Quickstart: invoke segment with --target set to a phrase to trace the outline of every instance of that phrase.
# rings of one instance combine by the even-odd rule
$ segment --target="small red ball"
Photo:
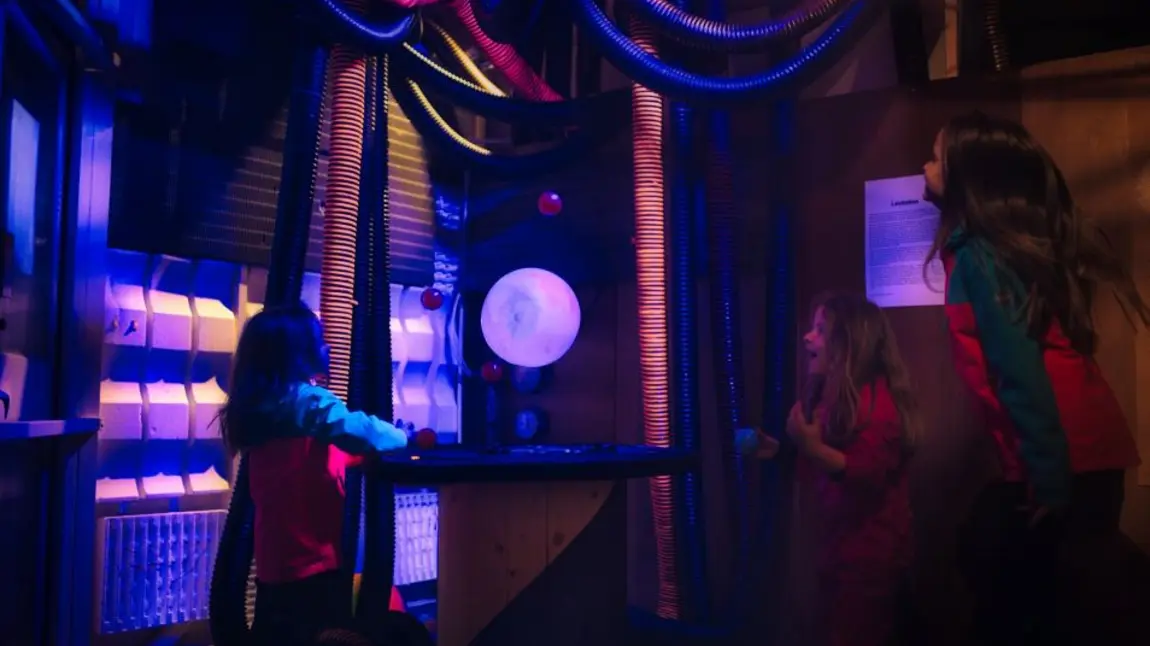
[[[437,444],[438,439],[436,434],[431,428],[423,428],[416,433],[414,437],[415,446],[422,450],[429,450],[434,448]]]
[[[553,216],[558,215],[561,211],[563,206],[561,197],[555,192],[548,191],[543,193],[538,197],[537,206],[540,213],[546,216]]]
[[[444,304],[444,296],[441,291],[433,287],[429,287],[422,291],[420,298],[422,306],[427,310],[434,311],[439,309]]]
[[[481,367],[481,375],[484,381],[490,384],[493,384],[502,380],[504,373],[504,369],[501,363],[494,361],[488,361]]]

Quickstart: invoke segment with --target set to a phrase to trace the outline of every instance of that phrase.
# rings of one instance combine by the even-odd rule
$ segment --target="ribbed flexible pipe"
[[[686,44],[706,48],[729,50],[748,50],[766,47],[782,39],[799,38],[815,30],[852,0],[818,0],[812,5],[805,2],[787,12],[759,23],[747,25],[728,24],[708,13],[706,17],[695,15],[667,0],[627,0],[629,7],[639,19],[649,23],[659,32]]]
[[[469,0],[449,0],[449,4],[470,35],[492,64],[505,76],[515,89],[529,99],[539,101],[559,101],[564,98],[549,86],[511,46],[499,43],[488,37],[483,31],[474,13]]]
[[[394,20],[378,22],[366,20],[362,17],[365,4],[363,0],[308,0],[309,14],[308,18],[321,28],[329,32],[333,41],[356,47],[372,55],[382,55],[398,47],[410,34],[416,23],[414,13],[408,11]]]
[[[729,112],[718,109],[706,112],[706,137],[704,194],[706,235],[709,245],[707,260],[711,318],[713,379],[717,412],[719,446],[723,460],[723,476],[727,505],[726,514],[735,546],[731,600],[728,607],[737,625],[741,623],[750,597],[748,586],[750,580],[751,536],[745,457],[734,445],[735,432],[744,426],[745,407],[744,372],[741,337],[741,313],[736,262],[740,250],[734,191],[734,176]],[[709,23],[719,25],[726,18],[724,0],[707,0],[699,3]],[[776,19],[776,24],[790,24],[799,22],[793,15]],[[842,0],[823,0],[812,11],[835,4],[842,4]]]
[[[698,302],[697,279],[698,251],[696,231],[696,185],[700,169],[696,159],[695,130],[696,112],[683,102],[671,102],[669,137],[671,148],[665,175],[670,190],[671,268],[668,284],[670,339],[671,391],[674,395],[671,403],[672,423],[675,445],[696,452],[701,450],[702,442],[699,414],[698,343]],[[690,471],[676,478],[674,493],[680,562],[678,572],[682,614],[681,618],[692,623],[705,623],[711,618],[703,511],[702,472]]]
[[[610,128],[621,127],[625,123],[618,121],[603,124],[602,128],[590,132],[586,129],[581,129],[551,148],[524,154],[497,155],[488,149],[472,142],[452,128],[434,108],[418,86],[408,79],[395,78],[390,84],[394,97],[427,145],[442,153],[437,159],[437,164],[454,166],[487,174],[522,178],[526,176],[547,173],[565,165],[592,149],[595,144],[605,140]]]
[[[299,299],[314,195],[314,170],[318,164],[321,117],[325,88],[324,80],[328,57],[325,48],[301,44],[295,57],[292,87],[277,209],[277,218],[271,253],[266,302],[272,306]],[[253,555],[254,509],[250,495],[247,461],[243,457],[238,466],[236,480],[212,575],[209,605],[209,627],[214,643],[220,646],[247,646],[251,639],[246,616],[246,597]]]
[[[630,102],[630,92],[625,90],[612,91],[587,97],[548,102],[541,102],[491,93],[478,85],[453,73],[429,58],[411,45],[405,45],[396,52],[394,63],[402,67],[403,72],[427,91],[440,95],[463,108],[482,116],[518,123],[561,124],[593,124],[598,120],[611,118],[628,109]]]
[[[769,228],[765,244],[767,251],[767,301],[765,358],[764,421],[765,428],[783,447],[778,456],[764,464],[760,486],[763,511],[755,549],[762,569],[757,578],[767,587],[754,595],[755,603],[769,608],[785,608],[789,591],[781,582],[788,574],[790,548],[790,521],[793,487],[794,457],[793,446],[783,431],[788,413],[796,398],[795,376],[797,333],[796,326],[794,233],[793,158],[795,151],[795,100],[789,99],[773,103],[767,114],[771,133],[768,155],[772,189],[768,200]],[[778,625],[787,620],[787,614],[780,612],[759,617],[765,625],[757,626],[764,634],[776,634]]]
[[[999,72],[1006,71],[1010,66],[1009,50],[1004,31],[1001,24],[1001,10],[1002,4],[1001,0],[985,0],[984,13],[983,19],[985,34],[990,50],[994,71]]]
[[[431,30],[443,43],[450,53],[464,69],[471,81],[480,86],[484,91],[497,96],[503,96],[507,94],[487,77],[466,52],[450,35],[446,30],[434,23],[429,23]]]
[[[816,40],[795,55],[764,72],[740,77],[717,77],[688,72],[660,61],[619,31],[594,0],[568,0],[578,25],[608,61],[629,78],[666,96],[694,103],[704,102],[729,104],[756,98],[765,99],[796,88],[810,78],[810,74],[823,71],[837,60],[837,56],[863,34],[886,6],[888,0],[855,0],[845,7]]]
[[[358,183],[354,268],[352,311],[352,331],[350,351],[349,378],[347,403],[354,410],[366,410],[375,403],[373,361],[369,358],[372,354],[369,312],[370,294],[374,280],[371,251],[371,230],[375,207],[378,201],[372,145],[375,139],[375,81],[379,65],[379,58],[366,58],[364,62],[364,84],[360,87],[363,94],[361,118],[362,134],[360,145],[361,172]]]
[[[365,308],[369,316],[368,343],[371,352],[361,359],[369,364],[373,394],[366,410],[384,419],[394,419],[390,325],[390,223],[388,175],[388,60],[382,57],[377,60],[376,74],[372,78],[369,128],[364,140],[365,168],[364,191],[361,195],[361,216],[366,222],[366,256],[360,265],[368,274]],[[384,616],[389,610],[395,563],[395,502],[393,484],[373,474],[365,482],[365,546],[363,578],[360,591],[358,612],[360,616],[374,619]]]
[[[481,115],[516,122],[547,123],[594,123],[604,118],[610,118],[623,109],[630,97],[627,91],[613,91],[585,98],[539,102],[494,94],[452,73],[425,56],[410,44],[396,42],[390,33],[383,33],[350,16],[331,18],[340,21],[332,30],[346,41],[372,54],[385,54],[393,51],[398,56],[390,63],[402,66],[404,72],[429,90],[446,96],[464,108]],[[330,0],[312,0],[317,2]]]
[[[499,156],[483,146],[473,143],[453,128],[434,107],[418,85],[412,80],[397,80],[401,87],[396,91],[397,98],[421,135],[450,152],[446,155],[447,159],[465,162],[468,167],[480,167],[512,174],[544,172],[582,152],[592,141],[585,135],[554,148],[525,156]],[[438,35],[450,53],[460,64],[476,84],[494,95],[502,96],[502,92],[474,63],[467,54],[446,31],[432,23],[432,31]]]
[[[249,646],[251,639],[246,614],[247,585],[253,558],[254,506],[251,500],[247,460],[245,456],[239,462],[235,484],[213,569],[209,605],[209,626],[213,643],[222,646]]]
[[[632,118],[635,203],[635,235],[640,377],[642,400],[644,440],[648,444],[661,447],[672,447],[669,402],[669,369],[665,275],[666,267],[662,129],[663,103],[659,93],[635,83],[632,88],[633,104]],[[658,594],[656,613],[662,618],[679,619],[681,612],[676,566],[677,550],[673,514],[672,477],[658,476],[649,480],[657,552]],[[632,36],[636,45],[653,57],[656,53],[652,29],[635,21],[632,25]]]
[[[532,31],[538,28],[543,10],[548,4],[548,0],[530,0],[530,3],[503,0],[492,6],[482,0],[470,0],[470,4],[482,29],[487,36],[497,42],[514,46],[520,42],[529,38]],[[511,27],[506,24],[514,22]]]
[[[706,171],[706,194],[709,249],[708,256],[714,380],[718,418],[719,442],[724,461],[724,473],[732,535],[736,541],[734,588],[732,608],[739,615],[747,600],[748,565],[750,556],[750,535],[745,456],[734,447],[734,433],[744,425],[745,402],[743,377],[744,373],[741,334],[741,308],[735,260],[740,251],[738,240],[738,219],[735,212],[733,167],[729,114],[715,110],[708,115],[709,129]]]
[[[390,254],[390,198],[388,172],[389,163],[388,134],[389,110],[388,97],[390,61],[385,58],[376,90],[378,99],[377,120],[380,125],[377,131],[379,196],[379,201],[372,231],[373,271],[377,278],[371,304],[374,320],[380,323],[373,327],[373,343],[378,401],[377,414],[389,420],[394,417],[392,394],[394,390],[390,325],[391,311],[390,288],[391,269]],[[394,487],[390,483],[377,481],[373,493],[377,495],[369,509],[380,524],[376,526],[368,524],[367,537],[373,537],[373,545],[379,550],[376,594],[368,598],[372,602],[365,608],[370,612],[381,612],[388,607],[394,574],[396,552]]]
[[[317,46],[301,46],[295,65],[294,76],[277,202],[277,215],[273,240],[274,251],[270,255],[265,301],[272,304],[292,302],[300,297],[308,240],[308,235],[315,195],[323,104],[326,91],[325,78],[328,62],[327,49]]]
[[[370,228],[374,193],[370,170],[370,151],[367,142],[373,138],[376,125],[373,120],[374,79],[378,72],[378,59],[365,59],[365,85],[360,89],[364,93],[363,140],[361,151],[364,167],[359,187],[356,248],[353,262],[355,270],[352,330],[348,369],[348,386],[347,405],[353,410],[370,410],[375,392],[370,327],[371,321],[368,307],[372,280]],[[365,526],[371,522],[364,512],[369,498],[362,469],[349,469],[346,475],[346,492],[343,538],[345,572],[349,591],[353,586],[355,564],[359,555],[361,519],[366,519]],[[356,611],[363,607],[363,583],[361,579]],[[366,569],[369,544],[365,539],[364,565]]]
[[[330,80],[332,97],[329,156],[324,219],[320,295],[320,308],[330,352],[328,387],[337,396],[347,399],[353,329],[356,242],[362,158],[363,120],[365,105],[366,60],[357,50],[338,43],[331,48]],[[366,0],[345,0],[347,9],[362,14],[366,8]]]

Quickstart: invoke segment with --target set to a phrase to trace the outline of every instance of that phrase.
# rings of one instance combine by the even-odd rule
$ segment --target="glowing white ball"
[[[554,363],[570,349],[579,331],[581,315],[578,299],[569,285],[556,274],[537,268],[525,268],[508,273],[497,281],[485,298],[481,312],[481,329],[487,343],[494,353],[508,364],[530,368],[537,368]]]

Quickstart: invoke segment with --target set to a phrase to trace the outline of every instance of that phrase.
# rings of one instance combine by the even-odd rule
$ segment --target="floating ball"
[[[493,285],[484,300],[480,314],[480,321],[483,337],[494,354],[507,364],[531,368],[539,368],[556,362],[570,350],[577,336],[581,320],[580,304],[574,291],[564,280],[555,274],[539,268],[521,268],[506,274]]]
[[[541,193],[537,201],[537,206],[540,213],[546,216],[554,216],[559,214],[562,209],[562,198],[555,192],[548,191]]]
[[[420,298],[422,306],[427,310],[434,311],[439,309],[444,304],[444,296],[441,291],[430,286],[422,291]]]
[[[421,450],[428,450],[432,449],[436,446],[438,441],[437,435],[431,428],[423,428],[416,433],[414,437],[414,444]]]
[[[481,367],[481,376],[486,383],[493,384],[502,380],[504,373],[504,369],[501,363],[494,361],[488,361]]]

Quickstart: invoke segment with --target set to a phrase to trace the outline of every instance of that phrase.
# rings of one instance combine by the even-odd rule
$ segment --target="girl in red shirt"
[[[809,402],[794,404],[786,430],[795,443],[811,476],[816,502],[819,598],[817,628],[820,644],[827,646],[885,646],[893,637],[913,552],[912,521],[908,490],[908,463],[919,429],[909,378],[889,324],[880,308],[861,296],[844,294],[828,297],[816,307],[810,330],[803,337],[807,360]]]
[[[336,395],[316,384],[315,378],[328,372],[328,351],[318,319],[310,309],[302,304],[263,310],[248,321],[238,343],[228,399],[218,418],[223,438],[232,450],[247,453],[251,494],[255,509],[254,553],[258,586],[253,634],[258,645],[311,644],[323,629],[347,625],[352,616],[350,578],[344,576],[341,550],[345,496],[345,472],[353,456],[405,447],[406,435],[391,424],[361,412],[351,412]]]

